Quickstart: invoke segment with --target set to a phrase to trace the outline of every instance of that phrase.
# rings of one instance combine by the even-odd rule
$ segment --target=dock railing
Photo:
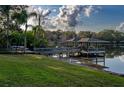
[[[87,52],[88,51],[105,51],[105,48],[88,48]]]
[[[65,48],[36,48],[34,49],[35,53],[44,54],[52,54],[65,53],[78,52],[80,50],[77,48],[63,47]]]

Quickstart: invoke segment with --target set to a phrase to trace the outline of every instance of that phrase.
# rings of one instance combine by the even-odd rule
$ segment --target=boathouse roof
[[[76,41],[80,43],[82,42],[83,43],[88,43],[86,42],[93,43],[109,43],[109,41],[102,40],[93,38],[85,38],[77,39],[73,38],[68,40],[67,40],[63,42],[63,43],[67,42],[65,43],[70,42],[75,42]]]
[[[82,38],[77,42],[79,42],[86,43],[84,42],[96,43],[96,42],[99,43],[109,43],[109,41],[102,40],[93,38]]]
[[[71,38],[73,39],[65,40],[64,43],[67,42],[74,42],[80,40],[76,38]]]

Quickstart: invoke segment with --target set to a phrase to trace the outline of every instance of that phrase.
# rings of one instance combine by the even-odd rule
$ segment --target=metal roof
[[[94,43],[92,42],[97,43],[95,42],[102,43],[109,43],[109,41],[101,40],[93,38],[82,38],[77,42],[89,42]]]
[[[73,38],[68,40],[67,40],[62,43],[69,42],[76,42],[74,41],[85,43],[89,42],[90,43],[109,43],[109,41],[101,40],[93,38],[81,38],[80,40]]]

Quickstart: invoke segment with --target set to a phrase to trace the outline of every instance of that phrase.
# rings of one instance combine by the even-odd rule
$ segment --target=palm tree
[[[49,11],[48,10],[46,14],[45,14],[43,10],[38,8],[35,12],[34,18],[35,16],[36,19],[35,20],[37,23],[37,25],[33,27],[34,33],[34,48],[35,46],[35,41],[36,37],[38,41],[39,38],[41,34],[43,39],[44,37],[44,31],[41,25],[42,25],[43,21],[44,21],[45,17],[46,16],[51,12]],[[41,33],[40,34],[40,32],[41,32]]]
[[[9,28],[10,30],[12,23],[12,17],[13,13],[18,12],[20,11],[22,7],[25,7],[21,5],[20,6],[16,6],[15,4],[15,6],[9,5],[0,5],[0,16],[2,17],[3,25],[4,28],[6,32],[6,47],[8,51],[9,47],[9,30],[10,32]]]
[[[35,15],[37,15],[33,12],[29,13],[26,11],[27,10],[23,8],[21,12],[20,13],[16,13],[13,15],[13,19],[15,19],[15,22],[18,24],[22,25],[22,23],[25,27],[24,34],[25,35],[24,38],[24,54],[26,52],[27,44],[27,39],[26,35],[28,27],[32,25],[28,25],[28,19],[34,16]]]
[[[33,46],[36,47],[35,42],[41,39],[38,38],[41,37],[44,39],[44,31],[41,26],[37,25],[38,26],[33,26],[34,36],[34,41]],[[41,32],[43,33],[40,33]]]

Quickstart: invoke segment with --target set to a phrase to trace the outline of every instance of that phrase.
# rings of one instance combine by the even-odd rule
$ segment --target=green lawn
[[[109,74],[108,73],[95,70],[84,67],[73,65],[69,64],[65,62],[61,62],[54,59],[43,56],[37,55],[0,55],[0,86],[124,86],[124,78],[122,77],[117,76]]]

